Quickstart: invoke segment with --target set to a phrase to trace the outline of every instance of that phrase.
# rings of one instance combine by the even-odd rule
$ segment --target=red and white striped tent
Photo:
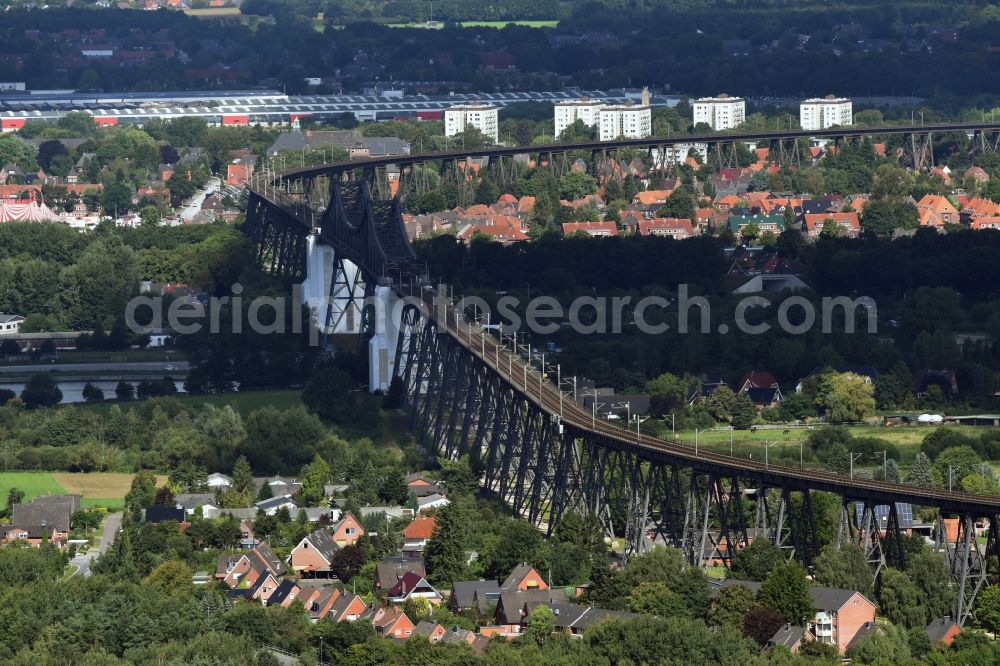
[[[51,210],[43,201],[39,202],[32,198],[30,199],[0,199],[0,223],[17,221],[38,222],[49,220],[58,220],[58,215]]]

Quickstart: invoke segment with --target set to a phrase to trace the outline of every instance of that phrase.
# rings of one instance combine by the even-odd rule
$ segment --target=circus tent
[[[48,220],[59,220],[58,215],[49,208],[43,201],[39,202],[32,198],[30,199],[0,199],[0,223],[16,221],[38,222]]]

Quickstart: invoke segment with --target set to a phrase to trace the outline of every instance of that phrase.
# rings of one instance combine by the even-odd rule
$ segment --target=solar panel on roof
[[[912,505],[908,503],[895,502],[897,516],[900,529],[912,528],[913,524],[913,520]],[[880,528],[886,528],[888,524],[889,509],[889,505],[878,505],[873,508],[873,512]],[[861,525],[864,507],[862,503],[855,503],[857,524]]]

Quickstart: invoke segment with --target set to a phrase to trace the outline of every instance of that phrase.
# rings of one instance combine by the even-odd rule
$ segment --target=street
[[[102,533],[97,547],[92,547],[85,553],[79,553],[69,562],[78,569],[72,576],[80,575],[86,577],[91,575],[91,567],[93,560],[104,553],[113,543],[121,524],[122,513],[113,513],[107,515],[103,523]]]

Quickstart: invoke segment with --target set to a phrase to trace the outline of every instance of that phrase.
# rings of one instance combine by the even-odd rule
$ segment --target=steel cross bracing
[[[838,543],[855,538],[870,558],[891,564],[903,556],[895,501],[937,507],[943,514],[960,516],[960,538],[943,542],[957,590],[956,617],[965,622],[977,592],[993,571],[1000,549],[997,534],[1000,499],[844,477],[827,472],[779,466],[712,453],[633,432],[593,418],[590,412],[563,396],[529,361],[448,305],[435,302],[405,236],[399,200],[374,199],[367,178],[357,178],[353,170],[292,174],[284,181],[255,181],[251,186],[245,230],[255,244],[257,261],[272,273],[293,282],[304,279],[306,238],[311,232],[361,269],[363,285],[388,284],[405,300],[396,351],[396,372],[413,427],[430,450],[444,458],[472,455],[486,490],[507,502],[515,512],[551,532],[567,510],[595,514],[611,535],[624,539],[626,557],[663,542],[680,548],[692,564],[728,563],[753,538],[766,538],[808,565],[821,546],[812,509],[812,492],[825,490],[864,507],[860,526],[847,510],[842,517]],[[989,532],[984,550],[973,535],[977,518],[988,520]],[[874,523],[873,506],[893,506],[885,529]],[[565,153],[548,153],[549,167],[559,170]]]

